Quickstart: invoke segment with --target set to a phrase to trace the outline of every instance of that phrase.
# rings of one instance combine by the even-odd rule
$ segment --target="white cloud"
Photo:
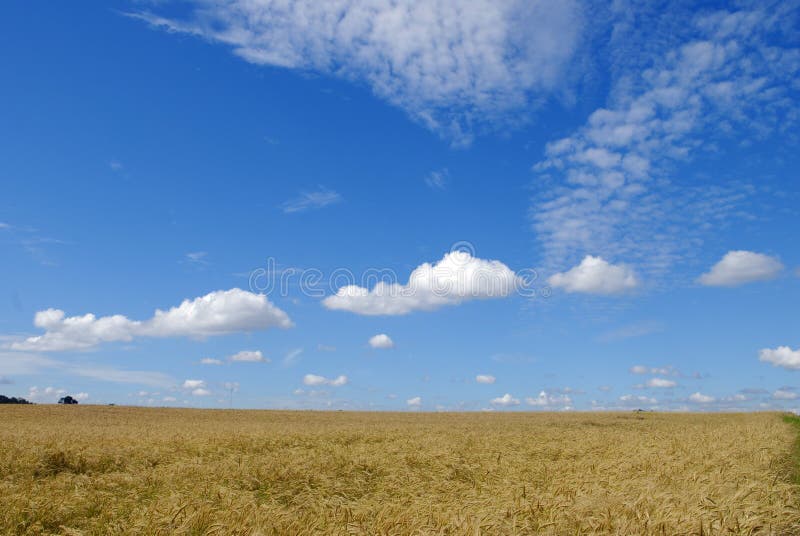
[[[336,192],[322,188],[316,191],[303,192],[296,198],[283,202],[282,209],[284,213],[291,213],[304,212],[310,210],[322,208],[342,201],[342,197]]]
[[[298,361],[300,356],[303,352],[303,348],[295,348],[286,353],[282,361],[284,366],[290,366],[294,364]]]
[[[175,397],[171,396],[166,396],[162,398],[164,402],[173,403],[177,401],[177,400]]]
[[[548,283],[554,287],[563,288],[568,292],[575,292],[606,295],[623,293],[637,287],[639,283],[633,271],[628,267],[621,265],[613,265],[601,258],[587,255],[579,265],[563,273],[557,273],[548,278]]]
[[[700,393],[701,392],[695,392],[689,396],[689,401],[694,403],[703,404],[713,403],[716,399],[714,397]]]
[[[644,336],[664,330],[662,323],[650,321],[643,321],[625,325],[615,329],[607,331],[597,337],[597,341],[608,343]]]
[[[417,396],[406,400],[406,402],[408,406],[413,408],[417,408],[421,407],[422,403],[422,401],[421,397]]]
[[[676,376],[680,374],[675,368],[671,366],[655,367],[649,367],[641,365],[635,365],[630,368],[629,371],[631,374],[642,375],[648,374],[659,375],[671,375]]]
[[[377,349],[389,349],[394,347],[394,342],[388,335],[384,334],[377,334],[369,339],[369,343],[370,347]]]
[[[425,263],[413,270],[406,285],[381,281],[370,290],[352,284],[338,289],[336,294],[325,298],[322,303],[327,309],[348,311],[363,315],[401,315],[420,310],[429,311],[448,305],[455,305],[471,299],[483,299],[507,297],[521,284],[516,274],[500,261],[479,259],[464,251],[453,251],[448,253],[436,264]]]
[[[511,406],[515,406],[520,404],[520,399],[514,398],[511,394],[507,393],[500,397],[494,398],[489,402],[495,406],[501,406],[506,407]]]
[[[646,382],[646,386],[652,388],[673,388],[677,386],[677,383],[674,381],[661,378],[651,378]]]
[[[573,263],[588,251],[601,252],[605,257],[622,258],[650,278],[673,271],[680,261],[695,254],[705,236],[717,231],[732,219],[748,215],[742,207],[758,193],[751,185],[673,182],[669,179],[676,163],[688,162],[698,152],[718,150],[734,134],[743,142],[773,134],[782,136],[788,127],[781,118],[795,126],[798,116],[797,100],[792,97],[800,67],[790,28],[782,22],[795,7],[773,5],[769,10],[703,12],[693,19],[682,19],[682,35],[648,36],[641,51],[623,47],[620,64],[637,55],[638,64],[616,74],[606,107],[595,110],[583,125],[567,137],[547,144],[544,159],[535,165],[537,188],[530,213],[532,226],[544,249],[542,264],[548,268]],[[614,25],[615,42],[625,40],[623,23]],[[651,27],[638,18],[642,13],[634,11],[638,28]]]
[[[235,288],[225,291],[216,291],[192,300],[184,300],[181,305],[165,311],[157,310],[151,320],[145,325],[144,334],[150,336],[172,337],[177,336],[202,337],[227,334],[235,332],[263,330],[272,327],[288,328],[293,325],[287,314],[270,302],[265,296]]]
[[[206,387],[206,382],[203,380],[198,380],[188,379],[183,382],[183,388],[189,390],[198,388],[202,388]]]
[[[627,394],[619,397],[619,401],[626,405],[653,405],[658,403],[656,398],[639,395],[639,396]]]
[[[200,361],[201,364],[208,365],[222,365],[223,361],[213,358],[202,358]]]
[[[537,397],[527,397],[525,400],[528,405],[538,407],[561,406],[567,406],[571,405],[572,401],[570,397],[566,395],[554,395],[550,394],[545,391],[540,391]]]
[[[794,400],[800,397],[797,393],[789,390],[783,389],[778,389],[772,393],[772,398],[776,400]]]
[[[80,392],[72,397],[79,401],[84,401],[90,398],[89,394],[85,392]]]
[[[475,381],[478,383],[485,384],[494,384],[496,380],[496,379],[493,375],[481,374],[480,374],[475,377]]]
[[[449,172],[446,168],[439,170],[435,171],[431,171],[425,178],[425,182],[427,186],[433,189],[441,190],[445,189],[449,180]]]
[[[78,363],[61,361],[33,353],[19,352],[0,352],[0,374],[31,375],[58,373],[67,375],[83,377],[109,382],[131,384],[138,384],[159,387],[167,387],[174,384],[174,380],[168,375],[161,372],[119,369],[93,363]]]
[[[191,393],[194,396],[207,396],[211,395],[211,391],[205,388],[200,387],[202,388],[197,388],[192,390]]]
[[[269,363],[270,361],[268,358],[264,357],[261,351],[252,351],[244,350],[230,356],[229,360],[233,362],[258,362]]]
[[[323,376],[312,374],[306,374],[303,379],[303,384],[310,386],[327,385],[335,387],[342,386],[348,383],[348,378],[344,375],[339,375],[338,377],[330,379]]]
[[[759,361],[770,363],[774,366],[782,367],[788,369],[800,370],[800,349],[794,350],[787,346],[781,346],[774,349],[762,349],[759,353]]]
[[[751,282],[773,279],[783,270],[783,265],[777,258],[753,252],[741,250],[737,251],[730,251],[716,264],[709,271],[698,278],[698,282],[707,286],[736,286]]]
[[[129,15],[169,31],[185,33],[230,46],[236,55],[251,63],[329,74],[368,85],[377,96],[403,109],[415,120],[460,144],[468,143],[473,129],[489,126],[501,118],[513,119],[546,95],[559,88],[578,44],[582,25],[581,5],[573,0],[550,2],[539,0],[480,0],[462,3],[439,0],[408,2],[357,0],[319,2],[310,0],[292,2],[236,0],[224,3],[196,2],[196,9],[185,20],[171,19],[147,12]]]
[[[186,261],[191,264],[198,265],[206,265],[209,263],[206,259],[208,253],[204,251],[197,251],[195,252],[190,252],[185,255]]]
[[[40,389],[36,386],[31,386],[26,399],[33,401],[54,401],[59,397],[66,394],[66,390],[52,387],[47,387],[43,389]]]
[[[48,351],[85,350],[105,342],[130,341],[135,337],[204,337],[227,334],[236,332],[261,330],[273,327],[287,328],[293,325],[287,314],[275,306],[263,295],[235,288],[225,291],[216,291],[192,300],[184,300],[181,304],[166,311],[156,310],[152,318],[145,321],[135,321],[121,315],[98,317],[91,313],[81,316],[66,317],[63,310],[49,309],[37,312],[34,319],[34,325],[45,330],[44,334],[11,343],[10,348],[16,350]]]

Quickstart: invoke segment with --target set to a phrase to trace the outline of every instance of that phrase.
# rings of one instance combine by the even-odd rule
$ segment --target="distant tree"
[[[30,404],[32,403],[23,398],[19,397],[20,398],[14,397],[7,397],[3,395],[0,395],[0,404]]]
[[[68,395],[59,399],[58,404],[78,404],[78,400],[77,400],[72,397]]]

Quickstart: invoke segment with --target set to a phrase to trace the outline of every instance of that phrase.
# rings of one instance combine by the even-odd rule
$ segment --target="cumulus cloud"
[[[66,317],[64,310],[50,309],[37,312],[34,318],[34,326],[45,330],[44,334],[11,343],[10,348],[16,350],[47,351],[86,350],[105,342],[130,341],[137,337],[177,337],[181,336],[201,338],[237,332],[263,330],[273,327],[288,328],[293,325],[287,314],[273,304],[263,295],[235,288],[225,291],[216,291],[191,300],[184,300],[180,305],[165,311],[157,309],[151,319],[143,321],[132,320],[122,315],[98,317],[91,313],[81,316]]]
[[[352,284],[339,288],[336,294],[325,298],[322,303],[327,309],[348,311],[363,315],[403,315],[417,310],[430,311],[448,305],[455,305],[471,299],[486,299],[507,297],[523,283],[513,271],[500,261],[479,259],[464,251],[454,251],[447,253],[437,264],[424,263],[411,272],[408,283],[404,285],[380,281],[370,290]]]
[[[249,351],[245,350],[232,355],[229,358],[230,361],[235,362],[260,362],[269,363],[270,361],[268,358],[264,357],[261,351]]]
[[[200,361],[201,364],[206,365],[222,365],[223,361],[213,358],[202,358]]]
[[[72,397],[79,401],[84,401],[90,398],[89,394],[85,392],[80,392],[76,394]]]
[[[334,191],[328,190],[321,187],[318,191],[303,192],[296,198],[287,201],[283,203],[282,208],[283,212],[288,214],[291,213],[304,212],[310,210],[317,209],[341,202],[342,198],[340,194]]]
[[[335,378],[330,379],[323,376],[312,374],[306,374],[303,379],[303,384],[310,386],[314,386],[327,385],[335,387],[346,385],[348,382],[348,377],[344,375],[340,375]]]
[[[525,400],[528,405],[538,407],[561,406],[567,406],[571,405],[572,401],[570,397],[566,395],[554,395],[541,390],[537,397],[527,397]]]
[[[168,31],[188,34],[230,46],[236,55],[254,64],[328,74],[368,85],[377,96],[405,110],[412,118],[457,144],[468,144],[476,127],[485,128],[502,118],[511,119],[512,111],[518,114],[559,87],[579,41],[582,16],[580,3],[574,0],[551,2],[540,0],[480,0],[463,3],[435,0],[424,2],[397,2],[386,0],[339,0],[324,2],[305,0],[287,3],[276,0],[258,1],[234,0],[223,3],[193,2],[195,9],[184,19],[169,18],[145,11],[129,15]]]
[[[633,271],[628,267],[621,265],[613,265],[601,258],[587,255],[580,264],[563,273],[557,273],[548,278],[548,282],[552,287],[562,288],[568,292],[573,292],[608,295],[613,294],[619,294],[636,288],[639,283]]]
[[[57,388],[49,386],[43,389],[41,389],[36,386],[31,386],[29,390],[27,397],[25,397],[31,401],[40,402],[53,402],[60,397],[67,393],[66,389]]]
[[[698,282],[707,286],[736,286],[752,282],[773,279],[783,270],[783,265],[777,258],[758,253],[741,250],[737,251],[730,251],[716,264],[709,271],[698,278]]]
[[[520,404],[520,399],[514,398],[511,394],[507,393],[500,397],[494,398],[489,402],[495,406],[501,406],[505,407],[512,406],[516,406]]]
[[[190,392],[194,396],[207,396],[211,395],[211,391],[207,387],[205,380],[188,379],[183,382],[182,387],[185,390]]]
[[[417,408],[421,407],[422,403],[422,398],[418,396],[406,400],[407,405],[412,408]]]
[[[794,400],[800,397],[797,393],[787,389],[778,389],[772,393],[772,398],[776,400]]]
[[[700,393],[701,392],[695,392],[688,397],[688,400],[693,403],[704,404],[708,404],[713,402],[716,400],[714,397]]]
[[[484,374],[480,374],[475,377],[475,381],[478,383],[485,384],[494,384],[496,380],[496,378],[492,375]]]
[[[394,347],[394,342],[388,335],[384,334],[377,334],[369,339],[369,343],[370,347],[377,349],[389,349]]]
[[[677,386],[677,383],[674,381],[661,378],[651,378],[646,382],[646,386],[652,388],[673,388]]]
[[[788,369],[799,370],[800,368],[800,349],[794,350],[787,346],[780,346],[774,349],[762,349],[759,353],[759,360],[763,362],[769,363],[774,366],[781,367]]]

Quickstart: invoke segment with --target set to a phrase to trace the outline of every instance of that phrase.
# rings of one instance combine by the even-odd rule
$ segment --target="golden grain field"
[[[427,414],[197,410],[77,406],[0,406],[0,533],[5,534],[663,534],[800,534],[800,488],[793,483],[791,458],[796,430],[777,414],[683,414],[585,413]]]

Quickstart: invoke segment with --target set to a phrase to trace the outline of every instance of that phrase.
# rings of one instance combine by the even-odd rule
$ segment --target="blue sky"
[[[800,45],[799,3],[698,3],[478,2],[291,2],[198,2],[84,2],[77,6],[15,1],[1,5],[0,160],[0,392],[46,403],[68,392],[88,403],[215,407],[409,410],[574,410],[644,408],[693,411],[800,408],[800,290],[798,146]]]

